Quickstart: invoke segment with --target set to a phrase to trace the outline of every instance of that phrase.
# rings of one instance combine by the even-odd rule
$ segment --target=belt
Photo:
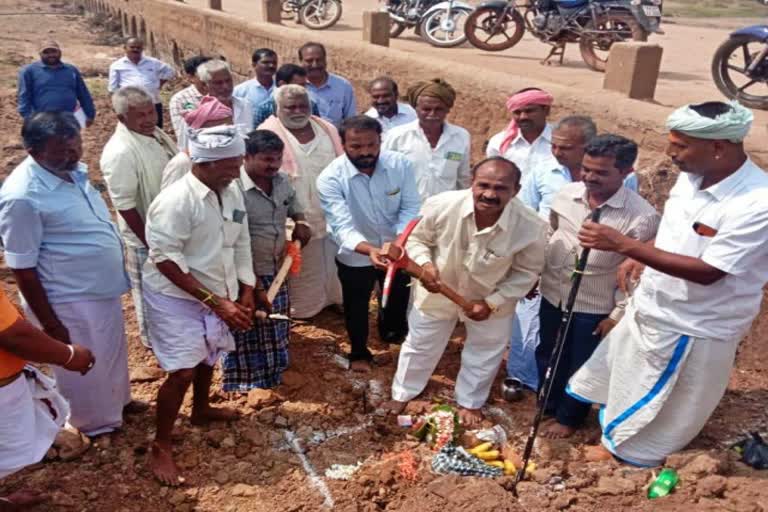
[[[1,388],[10,384],[16,380],[23,372],[24,371],[20,371],[12,376],[0,379],[0,388]]]

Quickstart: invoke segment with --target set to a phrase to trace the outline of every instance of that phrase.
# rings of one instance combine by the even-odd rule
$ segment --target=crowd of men
[[[236,86],[228,64],[221,57],[193,56],[183,64],[189,86],[172,95],[168,108],[175,140],[162,130],[161,88],[176,75],[171,66],[143,54],[143,42],[133,37],[125,42],[125,56],[110,65],[109,86],[116,126],[99,162],[117,218],[117,225],[83,165],[81,131],[97,114],[78,69],[61,61],[61,48],[52,40],[40,46],[40,60],[20,70],[18,111],[23,116],[22,140],[28,155],[0,188],[0,230],[6,262],[16,278],[24,318],[0,295],[0,402],[9,414],[0,415],[0,478],[42,459],[64,421],[87,436],[105,435],[122,427],[123,415],[145,411],[149,405],[131,400],[122,297],[130,288],[143,342],[167,373],[156,398],[156,431],[148,465],[160,482],[176,486],[182,478],[172,456],[173,430],[185,393],[193,387],[192,424],[237,419],[237,411],[209,405],[213,369],[220,360],[224,392],[276,387],[289,363],[290,318],[311,319],[327,307],[343,314],[350,346],[350,371],[370,372],[374,359],[369,347],[369,302],[376,290],[379,339],[401,346],[386,411],[398,413],[424,390],[458,321],[467,327],[454,396],[464,425],[477,425],[506,352],[509,397],[540,387],[557,339],[575,265],[583,248],[591,249],[548,407],[547,437],[568,437],[583,424],[593,404],[601,404],[602,444],[590,451],[590,458],[614,457],[632,464],[654,466],[685,445],[701,430],[725,391],[737,346],[757,314],[768,270],[768,177],[743,151],[753,114],[737,103],[712,102],[682,107],[670,114],[667,154],[681,171],[662,216],[636,192],[638,144],[618,134],[600,133],[592,118],[576,115],[549,122],[554,97],[540,88],[526,88],[508,97],[509,125],[488,140],[486,158],[471,164],[469,131],[446,120],[459,93],[441,78],[413,83],[403,94],[390,76],[369,82],[370,110],[360,116],[351,82],[328,71],[326,50],[320,43],[307,43],[298,51],[298,63],[279,65],[276,52],[261,47],[252,54],[254,77]],[[418,270],[411,276],[399,271],[388,290],[388,307],[380,306],[386,266],[403,255],[392,242],[419,216],[405,249]],[[287,253],[301,260],[300,271],[283,282],[279,272]],[[0,499],[2,510],[33,500],[22,493]],[[26,362],[50,363],[55,379],[46,377]],[[443,293],[447,285],[465,300],[461,307]],[[599,208],[599,222],[589,220]]]

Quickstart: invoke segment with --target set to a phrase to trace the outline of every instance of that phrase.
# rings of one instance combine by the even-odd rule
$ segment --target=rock
[[[461,477],[454,475],[448,475],[446,476],[440,477],[431,482],[427,486],[427,491],[448,501],[452,493],[456,492],[456,488],[461,481]]]
[[[249,391],[247,397],[247,405],[254,409],[259,409],[277,402],[279,398],[275,392],[269,389],[262,389],[256,388]]]
[[[258,419],[261,423],[269,425],[273,423],[276,415],[276,407],[270,406],[271,407],[266,407],[260,410],[257,415]]]
[[[578,500],[575,496],[562,495],[555,498],[551,503],[551,507],[558,510],[562,510],[566,509]]]
[[[695,496],[700,497],[722,497],[726,489],[727,484],[727,480],[725,477],[718,475],[709,475],[698,481],[696,487]]]
[[[208,444],[214,447],[218,448],[221,444],[224,439],[228,434],[225,430],[215,429],[209,431],[204,434],[205,439],[207,440]]]
[[[130,382],[150,382],[158,380],[164,377],[165,373],[162,369],[157,367],[142,366],[132,370],[130,373]]]
[[[244,461],[239,461],[241,462],[236,463],[234,469],[235,467],[235,473],[243,475],[248,474],[252,472],[252,463]]]
[[[687,481],[695,481],[700,479],[705,476],[718,474],[723,471],[723,461],[708,453],[704,453],[697,456],[680,469],[679,474],[680,478]]]
[[[264,445],[265,441],[263,433],[259,430],[255,429],[250,429],[241,433],[242,437],[255,447],[259,447]]]
[[[79,457],[87,451],[91,445],[91,440],[73,428],[65,428],[58,433],[54,441],[53,446],[57,449],[59,458],[63,461],[70,461]]]
[[[220,447],[223,448],[232,448],[236,446],[236,443],[234,437],[230,435],[221,440]]]
[[[168,500],[172,505],[179,505],[186,501],[187,496],[183,490],[177,490],[172,494]]]
[[[222,470],[223,471],[220,471],[215,474],[214,479],[218,484],[223,485],[224,485],[229,482],[230,478],[228,473],[226,471]]]
[[[409,402],[404,411],[404,415],[405,414],[417,415],[426,413],[430,411],[432,407],[431,402],[425,401],[419,401],[415,400],[410,402]]]
[[[288,421],[285,417],[281,416],[277,416],[274,421],[274,424],[276,427],[283,428],[287,427],[289,425]]]
[[[282,375],[282,384],[291,389],[298,389],[306,384],[306,378],[296,371],[290,369],[285,371]]]
[[[255,487],[249,485],[243,484],[237,484],[231,488],[231,495],[239,497],[250,497],[256,495],[257,491]]]
[[[628,479],[615,476],[613,477],[600,477],[598,484],[594,492],[599,495],[609,495],[618,496],[637,492],[637,487],[636,483]]]
[[[561,475],[561,471],[558,467],[549,466],[545,467],[536,469],[531,476],[532,480],[540,484],[545,484],[551,481],[553,477],[558,477]]]

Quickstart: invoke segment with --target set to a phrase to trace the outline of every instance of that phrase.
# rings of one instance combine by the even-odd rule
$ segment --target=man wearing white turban
[[[602,445],[588,450],[587,457],[592,460],[612,456],[633,464],[652,467],[663,463],[668,454],[683,448],[700,432],[726,390],[737,347],[758,313],[768,273],[768,175],[751,161],[742,146],[752,121],[752,113],[737,103],[712,102],[680,108],[667,119],[669,132],[667,154],[682,172],[670,193],[655,242],[645,243],[630,238],[607,226],[586,222],[578,236],[584,248],[617,252],[635,261],[620,271],[619,284],[627,284],[627,273],[639,274],[638,266],[647,265],[623,318],[571,380],[567,391],[575,398],[601,404]]]
[[[222,352],[235,350],[231,329],[249,330],[253,317],[255,276],[253,272],[250,238],[243,198],[236,183],[245,151],[244,139],[235,126],[218,126],[188,132],[189,155],[193,164],[191,172],[161,191],[147,213],[146,236],[150,254],[144,268],[144,294],[147,310],[150,340],[160,365],[169,375],[157,394],[157,431],[149,459],[150,468],[161,483],[177,486],[180,481],[179,471],[172,457],[171,437],[173,426],[187,389],[194,383],[191,423],[198,425],[217,420],[228,421],[236,418],[236,411],[211,408],[208,395],[215,363]]]

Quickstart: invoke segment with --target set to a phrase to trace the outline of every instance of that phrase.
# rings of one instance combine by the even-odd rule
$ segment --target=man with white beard
[[[311,229],[312,238],[302,251],[302,267],[298,275],[292,278],[289,285],[293,316],[300,319],[313,317],[326,307],[342,303],[341,288],[336,272],[335,257],[339,247],[328,237],[325,218],[317,192],[316,181],[321,172],[338,156],[344,153],[337,129],[332,124],[316,116],[310,115],[310,101],[308,93],[304,87],[290,84],[280,87],[275,94],[277,112],[258,127],[276,133],[284,143],[282,171],[289,175],[299,200],[305,207],[305,223]]]

